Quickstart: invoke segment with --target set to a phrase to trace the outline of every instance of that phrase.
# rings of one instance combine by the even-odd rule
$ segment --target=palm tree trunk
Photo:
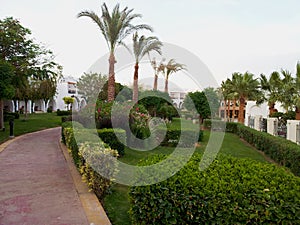
[[[227,121],[230,121],[230,100],[228,100],[227,107]]]
[[[298,107],[297,106],[295,111],[296,113],[296,118],[294,119],[299,120],[300,120],[300,108]]]
[[[155,90],[157,90],[158,82],[158,76],[156,73],[154,77],[154,81],[153,90],[157,91]]]
[[[234,121],[236,113],[236,99],[234,99],[233,108],[233,121]]]
[[[139,67],[138,63],[136,63],[134,69],[134,74],[133,89],[133,99],[132,99],[135,104],[138,100],[138,71]]]
[[[168,78],[166,77],[165,81],[165,85],[164,92],[167,93],[168,93]]]
[[[245,105],[245,101],[244,97],[240,97],[239,102],[239,111],[238,118],[238,122],[244,124],[244,113]]]
[[[4,125],[4,121],[3,108],[3,101],[4,100],[0,99],[0,129],[3,130],[5,129]]]
[[[270,102],[269,105],[269,115],[272,115],[275,111],[275,103]]]
[[[114,64],[116,63],[114,54],[112,53],[111,52],[109,59],[109,71],[108,88],[108,102],[110,102],[114,100],[115,92],[115,81]]]

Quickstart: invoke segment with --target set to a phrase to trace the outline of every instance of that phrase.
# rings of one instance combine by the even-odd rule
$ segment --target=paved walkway
[[[61,149],[59,141],[60,137],[60,128],[56,128],[25,135],[19,138],[8,145],[0,154],[0,225],[80,225],[90,224],[88,217],[89,212],[86,212],[80,195],[74,184],[74,177],[72,177],[68,163],[65,158]]]

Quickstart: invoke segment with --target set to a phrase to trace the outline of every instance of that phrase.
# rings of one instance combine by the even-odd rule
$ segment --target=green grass
[[[14,120],[14,136],[18,136],[24,134],[50,128],[56,127],[61,125],[61,117],[57,116],[56,117],[56,113],[40,113],[38,114],[28,114],[28,116],[27,120],[24,120],[24,115],[21,115],[19,119]],[[9,126],[8,122],[5,122],[5,126],[6,130],[4,132],[0,130],[0,143],[1,143],[9,139]]]
[[[115,184],[112,188],[111,194],[107,195],[104,200],[104,206],[111,221],[115,225],[127,225],[131,224],[129,215],[128,211],[130,206],[128,196],[129,187],[117,184]],[[235,157],[244,158],[250,158],[262,162],[267,162],[265,158],[257,151],[252,147],[243,141],[236,135],[230,133],[226,133],[224,139],[221,149],[220,148],[220,153],[230,155]],[[149,151],[141,152],[143,151],[138,151],[127,148],[125,150],[125,155],[119,160],[125,163],[132,165],[136,165],[140,160],[154,154],[162,153],[167,154],[171,154],[175,148],[157,147],[156,149]],[[200,147],[196,148],[196,152],[204,152],[206,146],[208,142],[210,133],[209,131],[204,131],[204,139]],[[180,126],[180,124],[176,119],[172,125],[173,126]]]

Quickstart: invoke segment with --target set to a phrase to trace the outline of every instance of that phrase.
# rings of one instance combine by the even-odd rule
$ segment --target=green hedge
[[[177,146],[182,147],[190,147],[194,146],[196,140],[199,142],[203,141],[203,135],[204,135],[202,130],[199,131],[199,134],[197,138],[196,135],[195,129],[185,128],[180,129],[174,128],[164,128],[159,127],[156,131],[156,134],[158,137],[162,135],[162,133],[166,132],[166,134],[165,138],[161,141],[161,146],[166,146],[173,147]],[[179,143],[180,137],[182,138],[182,143]]]
[[[62,124],[62,140],[66,145],[69,151],[73,158],[75,164],[79,170],[81,174],[83,179],[87,184],[91,191],[92,189],[101,201],[107,192],[112,182],[113,177],[117,171],[116,163],[111,156],[118,157],[118,153],[116,150],[112,150],[108,145],[101,141],[97,135],[93,133],[89,129],[85,129],[82,125],[76,122],[66,122]],[[79,128],[76,134],[76,139],[74,133],[73,126]],[[81,143],[78,147],[77,141]],[[100,174],[98,173],[100,170]]]
[[[212,121],[214,124],[214,129],[224,131],[225,124],[226,122],[226,132],[235,133],[237,132],[237,129],[238,123],[232,122],[227,122],[219,120],[215,120],[205,119],[203,123],[204,130],[205,129],[211,129],[212,127]]]
[[[246,141],[257,149],[264,152],[268,156],[279,164],[288,168],[292,171],[295,175],[300,176],[300,148],[297,144],[287,140],[280,137],[273,136],[267,133],[254,130],[254,129],[242,125],[238,125],[237,134]]]
[[[62,110],[58,109],[56,113],[58,117],[59,116],[67,116],[72,115],[72,111],[70,110]]]
[[[300,179],[287,171],[272,164],[262,163],[248,159],[242,159],[225,156],[221,156],[212,163],[209,168],[203,171],[199,171],[199,163],[201,159],[201,155],[195,154],[185,167],[172,177],[162,182],[153,185],[143,186],[131,187],[130,192],[130,212],[133,224],[156,224],[257,224],[300,224]],[[165,157],[160,155],[155,155],[140,163],[140,166],[145,166],[156,163]],[[143,179],[142,173],[137,179]]]
[[[108,129],[104,128],[106,129],[101,129],[97,130],[98,134],[102,141],[106,143],[113,149],[117,150],[120,156],[123,156],[125,152],[124,150],[125,148],[124,143],[126,143],[126,131],[122,129],[115,128],[115,129],[112,128]],[[119,137],[122,139],[123,143],[121,141],[119,141],[116,135],[117,132]]]

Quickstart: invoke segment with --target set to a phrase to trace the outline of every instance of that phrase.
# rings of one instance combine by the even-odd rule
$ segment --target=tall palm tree
[[[138,30],[144,29],[152,31],[151,27],[145,24],[132,25],[132,21],[136,18],[142,18],[141,14],[133,14],[133,9],[129,9],[126,7],[121,11],[118,3],[114,8],[112,12],[110,13],[105,3],[101,7],[102,12],[102,16],[100,18],[94,11],[84,11],[80,12],[77,16],[78,18],[83,17],[88,17],[92,19],[92,21],[96,23],[100,29],[107,43],[110,52],[109,63],[109,68],[108,91],[108,100],[109,102],[114,100],[115,90],[115,80],[114,65],[116,62],[115,56],[115,52],[116,48],[120,45],[126,47],[124,40],[127,36]]]
[[[259,87],[260,89],[259,81],[256,79],[254,79],[254,75],[248,72],[247,72],[243,74],[239,73],[233,73],[232,76],[231,82],[232,88],[231,93],[232,93],[237,96],[238,96],[239,103],[239,107],[238,122],[243,123],[244,123],[244,112],[247,99],[248,100],[256,100],[260,92]]]
[[[145,37],[143,34],[140,38],[137,33],[137,31],[133,36],[133,51],[135,59],[134,75],[133,88],[133,102],[137,102],[138,100],[138,77],[139,63],[144,56],[152,51],[156,51],[157,53],[161,55],[161,52],[162,42],[157,39],[159,38],[155,37],[151,36],[152,37]]]
[[[292,110],[294,106],[294,99],[296,91],[296,79],[293,77],[291,72],[287,70],[283,70],[282,68],[281,73],[283,75],[282,84],[281,88],[282,88],[281,94],[279,96],[279,100],[282,104],[283,108],[287,111],[285,112]]]
[[[275,72],[272,72],[269,78],[269,79],[263,74],[261,74],[260,78],[260,82],[261,88],[264,93],[263,92],[264,95],[262,99],[262,101],[266,100],[268,101],[269,111],[269,115],[272,115],[275,111],[276,113],[275,105],[276,101],[278,101],[280,97],[279,97],[282,93],[281,86],[282,88],[282,82],[280,76],[280,75],[277,71],[273,71]]]
[[[294,97],[294,101],[296,114],[296,120],[300,120],[300,62],[297,62],[296,69],[296,83],[295,81],[296,87],[296,92]]]
[[[233,90],[232,83],[232,82],[228,77],[225,82],[223,81],[221,85],[222,92],[224,97],[225,107],[225,111],[224,115],[226,115],[226,120],[229,121],[232,117],[230,119],[230,109],[231,103],[233,100],[234,104],[233,110],[232,114],[234,118],[235,113],[235,109],[237,98],[238,98],[236,93],[231,90]]]
[[[175,59],[170,59],[167,64],[165,64],[161,63],[159,67],[159,71],[163,73],[165,77],[165,85],[164,92],[168,93],[168,84],[169,76],[173,73],[177,72],[181,70],[186,70],[185,65],[176,62]]]
[[[154,71],[154,80],[153,89],[155,92],[158,88],[158,75],[161,69],[160,66],[164,64],[163,63],[165,59],[162,59],[160,63],[158,65],[157,63],[155,58],[154,57],[151,61],[150,57],[149,57],[151,64],[152,67]]]

